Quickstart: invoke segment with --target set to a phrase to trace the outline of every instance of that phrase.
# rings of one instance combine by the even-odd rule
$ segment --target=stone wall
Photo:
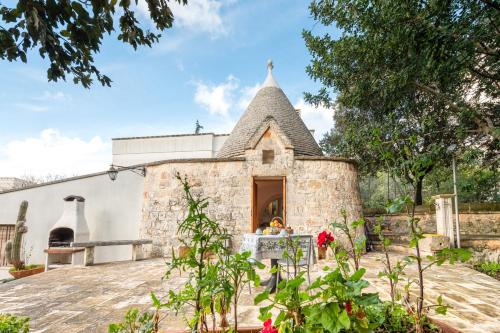
[[[497,261],[500,260],[500,211],[476,210],[460,206],[459,215],[461,246],[473,249],[476,259],[491,260]],[[406,220],[406,214],[391,214],[389,215],[384,215],[384,223],[383,221],[384,232],[397,243],[408,243],[408,226]],[[416,212],[415,216],[420,219],[420,223],[425,233],[436,233],[436,222],[435,211],[430,207],[419,207]],[[365,217],[369,222],[369,226],[373,223],[377,215],[369,211],[365,213]]]
[[[346,209],[350,219],[360,218],[362,211],[357,180],[357,170],[351,162],[323,158],[311,159],[294,158],[293,152],[281,146],[279,151],[275,153],[275,162],[271,164],[262,164],[262,151],[258,149],[248,151],[246,158],[230,160],[211,159],[171,162],[148,166],[144,190],[144,197],[140,238],[152,238],[154,255],[169,255],[171,248],[179,245],[175,235],[178,222],[183,220],[187,213],[181,185],[175,177],[176,172],[188,177],[194,193],[209,198],[208,216],[218,221],[233,235],[233,247],[238,248],[242,234],[251,232],[252,224],[252,211],[251,202],[253,177],[286,176],[286,223],[294,229],[296,233],[308,233],[315,234],[324,229],[335,219],[339,219],[341,207]]]
[[[480,235],[491,236],[496,236],[500,237],[500,211],[479,211],[475,212],[469,212],[459,213],[460,232],[465,236],[471,235],[476,236]],[[408,233],[408,226],[406,222],[407,214],[392,214],[390,215],[384,215],[384,221],[385,230],[392,233]],[[420,224],[423,228],[425,233],[436,233],[436,223],[435,212],[427,211],[417,211],[415,217],[420,218]],[[365,214],[365,216],[369,221],[374,221],[375,215],[369,214]]]

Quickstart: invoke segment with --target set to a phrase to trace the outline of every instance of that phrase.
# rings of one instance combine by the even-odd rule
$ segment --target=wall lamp
[[[108,175],[111,181],[115,181],[117,177],[119,172],[127,170],[137,174],[143,177],[147,176],[146,175],[146,169],[144,166],[126,167],[115,165],[112,164],[107,172]]]

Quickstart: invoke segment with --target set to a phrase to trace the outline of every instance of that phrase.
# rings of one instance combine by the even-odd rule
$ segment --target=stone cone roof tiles
[[[294,148],[294,154],[297,156],[323,156],[322,152],[311,133],[302,120],[299,114],[292,105],[283,91],[277,84],[272,76],[272,65],[270,63],[267,77],[264,85],[257,93],[225,142],[223,146],[216,156],[219,158],[227,158],[240,156],[244,155],[247,144],[252,137],[260,127],[264,121],[267,121],[270,117],[274,118],[282,132],[288,137]]]

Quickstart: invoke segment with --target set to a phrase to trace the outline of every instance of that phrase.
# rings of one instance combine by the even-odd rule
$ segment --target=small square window
[[[263,150],[262,153],[262,163],[265,164],[272,164],[274,160],[274,150]]]

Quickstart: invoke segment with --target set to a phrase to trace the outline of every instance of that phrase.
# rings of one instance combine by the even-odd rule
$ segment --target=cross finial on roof
[[[270,58],[267,63],[268,72],[267,75],[266,79],[263,84],[262,87],[275,87],[279,88],[278,84],[276,82],[273,77],[272,71],[274,66],[272,61]]]
[[[272,59],[269,59],[267,63],[267,64],[268,71],[272,71],[272,70],[274,66],[273,67],[273,63]]]

